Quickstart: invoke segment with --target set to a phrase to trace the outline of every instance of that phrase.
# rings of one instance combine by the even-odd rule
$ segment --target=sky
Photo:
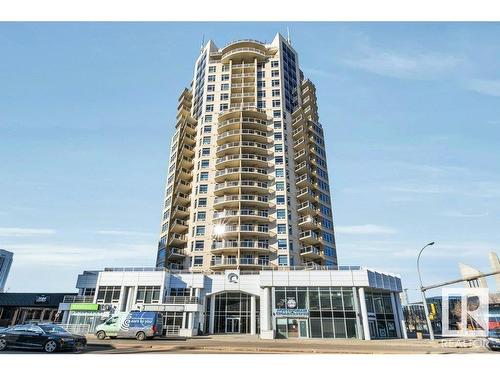
[[[12,292],[74,292],[78,272],[117,266],[154,266],[170,140],[174,128],[177,98],[192,78],[194,63],[203,40],[212,39],[220,47],[235,39],[249,38],[270,42],[278,31],[286,36],[287,26],[303,72],[316,84],[320,118],[325,132],[339,264],[362,265],[400,274],[413,299],[417,298],[416,256],[421,247],[433,240],[437,244],[425,250],[421,262],[424,285],[459,278],[458,264],[462,262],[488,272],[488,252],[500,249],[500,23],[230,23],[0,23],[0,247],[14,252],[14,261],[6,287]]]

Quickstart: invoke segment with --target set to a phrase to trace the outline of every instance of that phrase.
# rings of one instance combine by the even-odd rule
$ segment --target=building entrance
[[[238,317],[227,317],[226,320],[226,333],[231,334],[241,333],[240,332],[240,318]]]
[[[213,334],[250,334],[252,329],[252,319],[254,319],[255,334],[259,332],[259,297],[240,292],[225,292],[210,296],[210,301],[207,305],[207,324],[211,324],[209,320],[213,319]],[[210,311],[213,305],[215,311]],[[252,298],[256,299],[252,304]],[[254,310],[252,313],[252,307]]]

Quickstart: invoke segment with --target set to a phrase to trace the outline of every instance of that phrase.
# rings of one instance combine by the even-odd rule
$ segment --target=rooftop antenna
[[[204,46],[204,34],[202,34],[202,41],[200,49],[200,54],[203,50]]]
[[[290,31],[288,26],[287,28],[287,41],[290,45],[291,44]]]

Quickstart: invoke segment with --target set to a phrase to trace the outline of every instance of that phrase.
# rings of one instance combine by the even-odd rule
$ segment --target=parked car
[[[0,333],[0,351],[10,348],[35,349],[40,349],[47,353],[52,353],[56,351],[72,350],[78,352],[84,349],[88,343],[84,336],[72,334],[56,324],[25,324],[9,327]]]
[[[135,338],[140,341],[157,336],[162,335],[163,321],[163,317],[161,313],[148,311],[138,312],[140,311],[135,311],[131,312],[124,312],[113,315],[102,324],[101,324],[96,327],[96,337],[102,340],[107,337],[114,338],[118,337],[129,338]]]
[[[500,329],[495,329],[497,330],[490,330],[489,333],[487,340],[487,344],[490,350],[500,350]]]

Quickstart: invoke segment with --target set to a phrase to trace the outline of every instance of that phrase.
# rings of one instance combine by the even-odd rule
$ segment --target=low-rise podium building
[[[259,335],[262,339],[285,338],[352,338],[367,339],[404,337],[400,299],[401,281],[398,276],[368,268],[356,266],[337,266],[323,269],[291,268],[276,270],[246,271],[230,270],[218,273],[174,272],[159,268],[111,268],[92,273],[92,277],[85,273],[79,276],[79,296],[71,297],[73,302],[60,304],[60,311],[63,315],[63,324],[88,325],[88,331],[115,312],[135,310],[150,311],[160,311],[164,313],[164,334],[188,337],[205,334],[238,334]],[[93,295],[82,295],[90,291],[94,291]]]

